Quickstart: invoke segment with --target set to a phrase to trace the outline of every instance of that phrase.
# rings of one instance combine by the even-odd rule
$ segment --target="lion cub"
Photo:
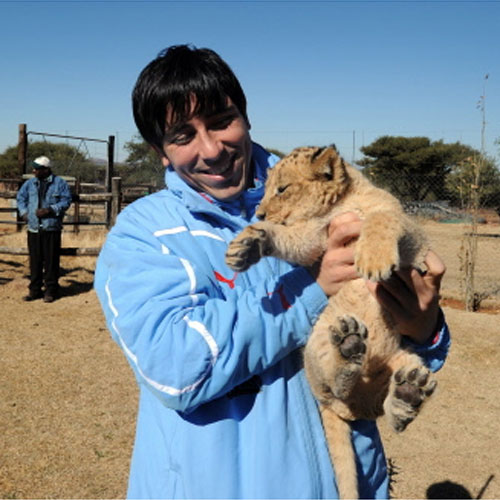
[[[355,265],[362,278],[347,282],[329,302],[316,323],[304,351],[305,372],[318,403],[341,498],[358,498],[356,467],[349,421],[357,419],[374,419],[385,413],[394,429],[401,432],[418,415],[424,401],[434,392],[436,382],[417,354],[401,346],[401,336],[389,314],[384,311],[368,291],[363,279],[378,281],[388,278],[393,270],[408,266],[421,267],[428,247],[425,237],[421,231],[404,213],[398,201],[392,195],[374,186],[359,172],[345,162],[333,146],[325,148],[309,147],[296,149],[278,163],[269,173],[265,194],[256,214],[260,221],[247,227],[230,243],[226,255],[226,263],[236,271],[244,271],[263,257],[271,255],[309,268],[320,259],[326,248],[328,227],[333,217],[346,212],[356,212],[363,221],[361,233],[355,244]]]

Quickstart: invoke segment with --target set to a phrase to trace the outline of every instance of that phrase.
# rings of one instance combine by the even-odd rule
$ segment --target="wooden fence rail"
[[[100,247],[61,247],[61,255],[70,256],[97,256],[100,251]],[[24,247],[12,247],[0,246],[0,254],[19,255],[29,255],[28,248]]]
[[[129,202],[140,197],[136,195],[128,196],[122,192],[122,185],[120,177],[113,177],[111,192],[89,193],[82,193],[81,191],[86,185],[76,180],[69,182],[72,193],[73,209],[73,221],[63,220],[63,225],[73,225],[77,233],[80,225],[101,225],[110,228],[114,223],[121,209],[123,201]],[[105,219],[102,221],[86,221],[81,219],[81,205],[87,204],[104,204],[104,209]],[[0,198],[9,199],[15,199],[19,188],[22,184],[24,180],[0,179],[0,183],[8,186],[17,185],[17,189],[5,189],[0,192]],[[0,224],[16,224],[19,231],[26,223],[20,219],[16,208],[5,207],[0,209],[0,213],[17,213],[16,220],[0,220]]]

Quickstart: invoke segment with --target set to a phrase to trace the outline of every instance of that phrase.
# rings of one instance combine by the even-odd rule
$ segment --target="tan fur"
[[[355,245],[355,265],[362,278],[377,281],[389,278],[393,270],[410,265],[421,268],[428,245],[422,232],[404,213],[400,204],[392,195],[374,186],[359,172],[343,161],[334,147],[322,148],[310,147],[297,149],[280,161],[270,172],[264,197],[257,211],[260,221],[245,228],[229,245],[226,257],[228,265],[238,271],[244,271],[263,256],[270,255],[309,267],[314,265],[326,250],[328,226],[333,217],[346,212],[356,212],[364,222],[360,236]],[[358,419],[375,419],[385,413],[394,429],[400,432],[416,417],[426,399],[434,390],[436,383],[417,355],[401,347],[401,337],[389,315],[383,311],[368,291],[363,279],[356,279],[345,284],[329,302],[314,327],[304,351],[305,371],[312,390],[318,401],[341,498],[358,498],[355,462],[348,421]]]

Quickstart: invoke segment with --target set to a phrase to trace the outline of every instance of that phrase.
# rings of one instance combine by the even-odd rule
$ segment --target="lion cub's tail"
[[[349,422],[341,418],[333,411],[328,407],[321,405],[320,410],[326,438],[329,445],[329,450],[332,463],[334,468],[339,496],[342,499],[358,499],[358,489],[357,472],[354,451],[351,439],[351,430]]]

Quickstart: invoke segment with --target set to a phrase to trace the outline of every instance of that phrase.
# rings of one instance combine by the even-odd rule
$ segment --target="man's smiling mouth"
[[[235,170],[235,158],[231,158],[226,165],[221,168],[217,169],[210,169],[200,173],[207,176],[212,177],[218,177],[225,178],[232,175]]]

